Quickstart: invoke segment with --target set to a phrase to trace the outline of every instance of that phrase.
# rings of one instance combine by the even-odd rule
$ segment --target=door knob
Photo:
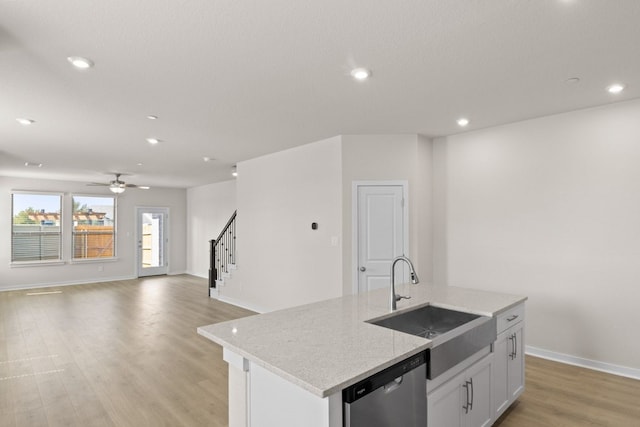
[[[362,272],[366,271],[366,268],[363,266],[358,269]]]

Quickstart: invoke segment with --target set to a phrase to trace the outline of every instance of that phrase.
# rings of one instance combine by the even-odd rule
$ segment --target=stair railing
[[[210,240],[210,258],[209,281],[209,287],[215,289],[216,287],[216,281],[222,277],[222,273],[229,273],[229,264],[235,264],[236,256],[236,221],[237,211],[234,212],[223,229],[216,240]]]

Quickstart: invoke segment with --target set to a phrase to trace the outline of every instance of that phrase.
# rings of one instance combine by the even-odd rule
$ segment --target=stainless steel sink
[[[497,336],[496,322],[494,318],[427,305],[410,311],[403,312],[382,318],[372,319],[368,323],[433,340],[433,345],[429,352],[429,360],[427,372],[427,378],[432,379],[495,341]]]

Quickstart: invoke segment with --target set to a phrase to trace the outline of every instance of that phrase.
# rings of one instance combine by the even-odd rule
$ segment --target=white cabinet
[[[494,418],[497,419],[520,395],[524,389],[524,304],[521,304],[498,317],[498,336],[493,348],[494,358],[493,380],[492,382],[494,402]]]
[[[441,385],[427,395],[427,401],[428,409],[427,414],[429,427],[487,427],[493,423],[491,399],[492,363],[492,355],[490,354],[468,368],[457,376]]]

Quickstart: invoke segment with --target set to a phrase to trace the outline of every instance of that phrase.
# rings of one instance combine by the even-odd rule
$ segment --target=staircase
[[[216,240],[210,240],[210,258],[209,281],[209,297],[217,297],[218,291],[219,286],[224,286],[225,280],[231,276],[231,271],[236,269],[236,221],[237,211],[234,212]]]

